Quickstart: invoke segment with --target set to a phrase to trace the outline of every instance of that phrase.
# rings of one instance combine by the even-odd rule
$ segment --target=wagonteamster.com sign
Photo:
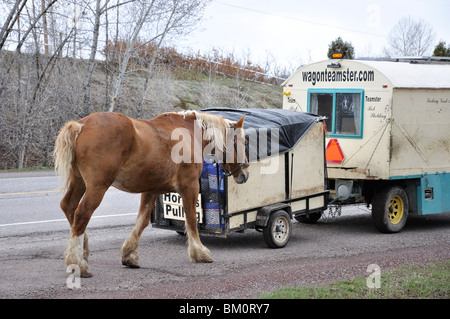
[[[351,70],[348,68],[345,70],[330,70],[326,69],[323,71],[306,71],[302,72],[302,76],[303,82],[310,82],[313,86],[318,82],[372,82],[375,80],[374,71],[372,70],[368,70],[364,71],[360,70]]]

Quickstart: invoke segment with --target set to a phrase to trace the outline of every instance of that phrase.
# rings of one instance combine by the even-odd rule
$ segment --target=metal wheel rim
[[[397,196],[392,197],[388,205],[387,215],[388,217],[389,222],[394,225],[398,224],[402,219],[403,218],[404,210],[404,204],[402,199],[400,196],[396,195]]]
[[[279,216],[274,222],[272,228],[272,235],[274,239],[277,243],[282,243],[286,241],[288,237],[289,231],[289,223],[287,219],[283,216]]]

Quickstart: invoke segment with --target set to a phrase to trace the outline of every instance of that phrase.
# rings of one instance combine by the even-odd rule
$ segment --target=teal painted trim
[[[417,199],[418,213],[422,215],[450,212],[450,173],[444,172],[442,173],[428,174],[424,174],[420,181],[420,183],[417,187]]]
[[[307,111],[311,113],[310,102],[310,97],[311,93],[318,93],[331,94],[333,95],[332,116],[332,130],[328,134],[330,138],[342,138],[361,139],[363,138],[364,116],[364,89],[333,89],[308,89],[307,100]],[[336,113],[336,93],[359,93],[361,96],[361,101],[360,124],[360,134],[356,135],[346,134],[336,134],[336,121],[335,117]]]
[[[417,175],[412,175],[396,176],[391,176],[390,175],[389,180],[396,180],[413,179],[419,179],[423,177],[423,175],[421,174]]]
[[[336,123],[335,119],[336,109],[336,94],[337,93],[333,92],[332,97],[332,117],[333,115],[332,124],[332,131],[333,133],[336,132]],[[331,134],[334,135],[336,134]]]

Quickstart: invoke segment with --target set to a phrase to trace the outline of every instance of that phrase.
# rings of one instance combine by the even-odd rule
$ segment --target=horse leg
[[[144,229],[148,226],[150,219],[151,213],[155,202],[157,198],[157,195],[150,193],[143,193],[141,196],[141,200],[139,212],[136,222],[136,224],[132,231],[128,237],[125,241],[121,249],[121,256],[122,264],[129,267],[134,268],[139,268],[139,259],[137,249],[139,243],[139,239]]]
[[[188,238],[188,251],[191,261],[208,263],[212,262],[209,249],[207,248],[201,243],[197,227],[197,222],[196,205],[198,197],[198,193],[199,189],[198,183],[195,183],[192,187],[186,188],[182,195],[181,193],[185,215],[185,223],[186,231]]]
[[[87,245],[87,239],[84,232],[91,217],[94,211],[100,204],[107,189],[107,187],[87,187],[85,195],[75,212],[72,224],[71,233],[65,255],[65,262],[67,266],[74,264],[78,265],[81,273],[81,277],[90,277],[93,276],[89,273],[87,260],[85,259],[84,246]]]
[[[69,222],[70,226],[72,226],[75,211],[81,199],[85,192],[86,188],[82,179],[82,178],[72,175],[70,179],[70,183],[65,195],[61,201],[60,206]]]
[[[69,222],[71,228],[72,226],[75,212],[81,199],[85,193],[86,189],[84,182],[81,177],[77,177],[73,174],[70,179],[70,183],[65,195],[61,201],[60,206]],[[84,259],[87,260],[89,255],[88,238],[85,233],[84,242]],[[63,256],[67,256],[67,251],[65,251]]]

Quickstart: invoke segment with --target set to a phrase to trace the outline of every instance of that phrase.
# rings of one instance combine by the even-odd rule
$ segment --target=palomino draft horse
[[[158,195],[169,192],[178,192],[182,197],[186,219],[185,226],[188,239],[188,252],[191,260],[197,262],[212,262],[209,250],[201,243],[198,232],[195,206],[198,197],[203,155],[205,148],[228,154],[234,153],[234,160],[221,162],[224,171],[232,175],[237,183],[244,183],[248,178],[248,163],[245,154],[245,137],[243,133],[244,116],[236,123],[211,114],[191,111],[180,113],[165,113],[149,121],[134,119],[115,113],[95,113],[80,120],[67,123],[61,130],[57,138],[54,154],[56,168],[61,179],[62,185],[67,190],[61,202],[61,206],[71,226],[71,232],[64,255],[66,265],[79,265],[82,277],[90,277],[87,260],[89,255],[88,240],[85,230],[94,211],[100,204],[106,191],[112,186],[127,192],[142,193],[140,207],[135,227],[122,246],[121,253],[122,264],[134,268],[139,268],[137,248],[142,231],[149,223],[151,212]],[[235,134],[231,138],[233,142],[227,147],[226,139],[230,140],[230,134]],[[175,157],[182,156],[183,161]]]

